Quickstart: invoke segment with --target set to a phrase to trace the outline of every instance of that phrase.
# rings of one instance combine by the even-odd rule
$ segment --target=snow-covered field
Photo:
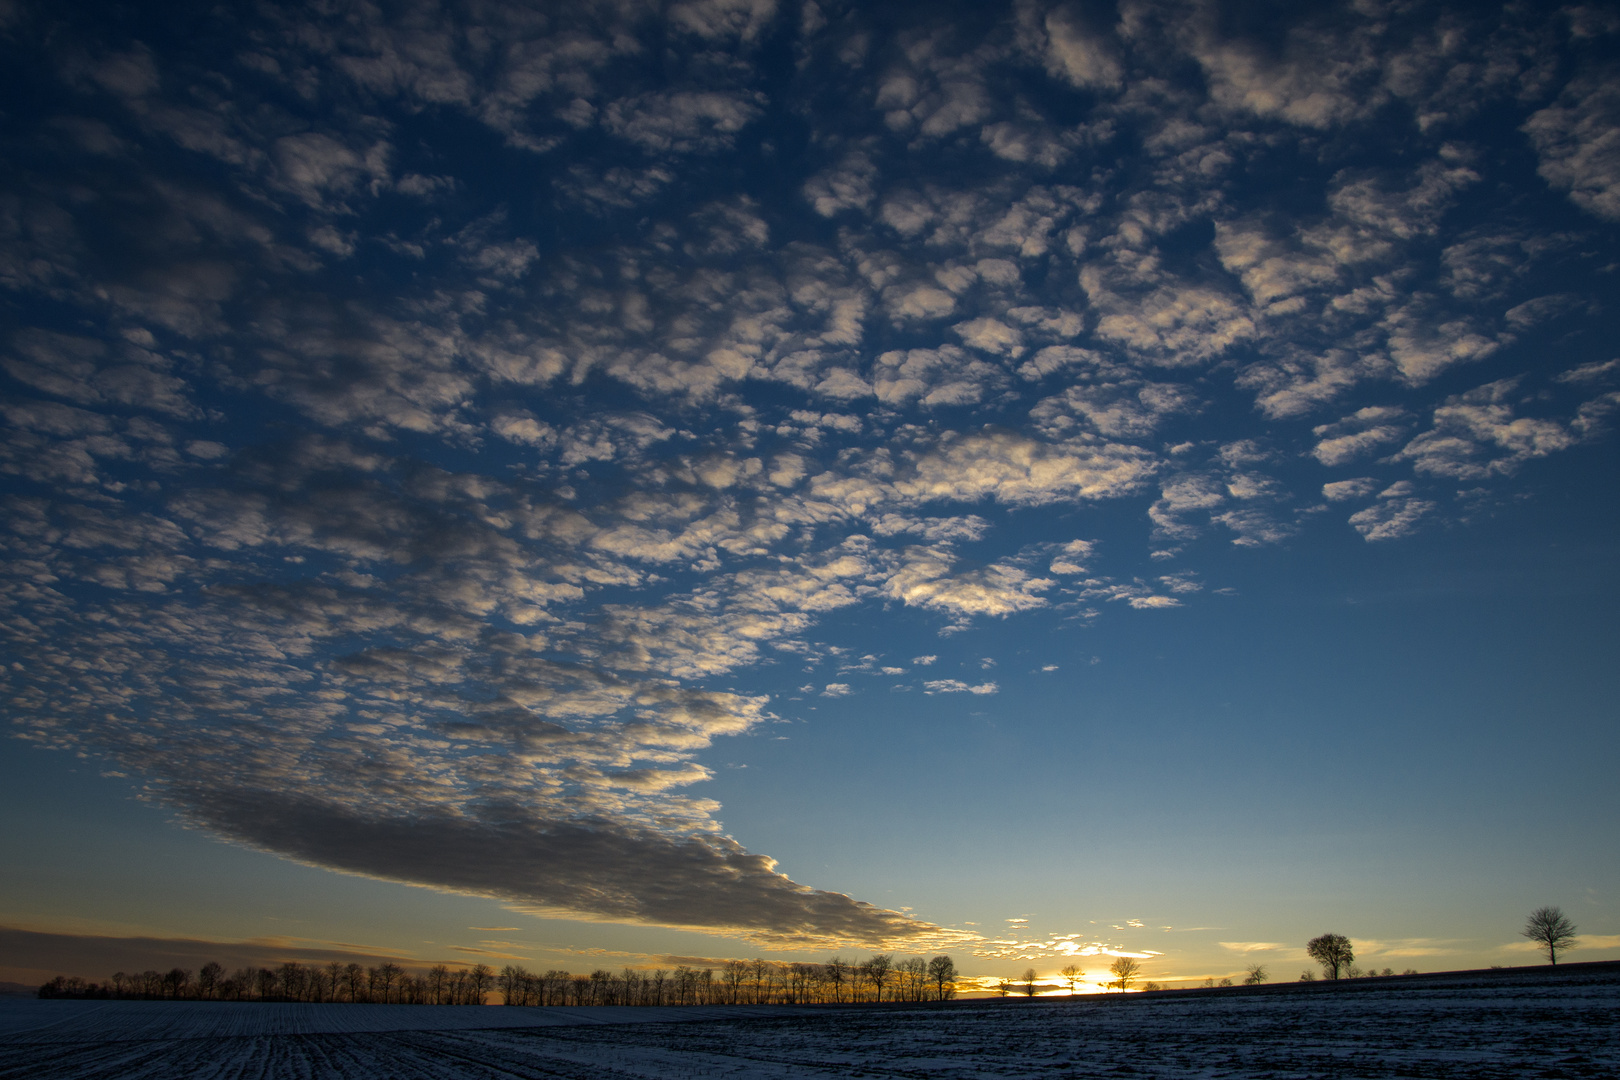
[[[1062,1000],[967,1002],[932,1008],[801,1008],[777,1007],[512,1009],[455,1007],[40,1001],[0,1002],[0,1078],[162,1078],[367,1078],[383,1078],[917,1077],[1129,1076],[1135,1078],[1252,1077],[1425,1077],[1429,1078],[1620,1077],[1620,974],[1570,972],[1566,975],[1383,981],[1355,985]]]

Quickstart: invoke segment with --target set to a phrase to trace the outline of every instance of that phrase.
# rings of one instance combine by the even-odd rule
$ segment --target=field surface
[[[481,1078],[848,1077],[896,1078],[1109,1077],[1149,1078],[1298,1077],[1529,1078],[1620,1077],[1620,971],[1603,970],[1357,981],[1353,984],[1024,1001],[961,1002],[941,1007],[768,1007],[511,1009],[507,1008],[0,1000],[0,1078],[22,1080],[142,1078],[153,1080]]]

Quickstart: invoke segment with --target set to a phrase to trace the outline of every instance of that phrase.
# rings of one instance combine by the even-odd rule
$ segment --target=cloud
[[[1085,9],[1075,5],[1063,5],[1044,12],[1029,6],[1020,13],[1024,22],[1023,31],[1033,39],[1028,42],[1038,50],[1049,73],[1078,87],[1092,89],[1113,89],[1120,85],[1124,72],[1107,29],[1087,24]]]
[[[1383,95],[1377,84],[1379,72],[1372,36],[1376,31],[1366,24],[1336,25],[1329,15],[1287,19],[1277,28],[1280,48],[1261,50],[1256,43],[1219,32],[1212,9],[1197,12],[1183,24],[1190,48],[1208,78],[1211,99],[1222,108],[1309,128],[1329,128],[1362,116],[1378,106]]]
[[[1370,478],[1364,477],[1326,483],[1322,487],[1323,496],[1330,501],[1336,502],[1362,498],[1373,493],[1379,486],[1378,482]]]
[[[989,695],[999,692],[998,683],[991,681],[975,685],[954,679],[942,679],[924,681],[925,692],[929,694],[946,693],[969,693],[975,695]]]
[[[926,407],[975,404],[1006,380],[999,367],[976,358],[957,347],[945,345],[937,349],[896,350],[881,354],[873,364],[871,381],[878,400],[886,404],[903,404],[913,401]]]
[[[975,570],[954,570],[954,554],[946,547],[919,547],[905,548],[899,555],[896,566],[882,586],[882,593],[909,606],[940,610],[959,620],[979,616],[1002,616],[1047,605],[1041,594],[1053,584],[1050,579],[1032,577],[1019,567],[1002,563]]]
[[[876,169],[868,156],[856,150],[850,153],[836,166],[818,173],[805,182],[802,195],[822,217],[832,217],[846,210],[866,210],[871,204],[875,195]]]
[[[1533,114],[1522,127],[1540,154],[1539,174],[1553,187],[1566,191],[1571,201],[1588,212],[1610,221],[1620,220],[1620,79],[1587,74],[1570,82],[1556,103]]]
[[[1369,542],[1397,539],[1416,531],[1421,520],[1436,508],[1433,502],[1415,498],[1390,497],[1350,516],[1350,524]]]
[[[604,112],[604,127],[648,151],[678,153],[711,153],[728,148],[738,133],[761,114],[763,101],[759,95],[711,91],[675,91],[663,93],[650,93],[612,103]]]
[[[1433,428],[1414,437],[1395,457],[1412,462],[1417,473],[1467,480],[1478,480],[1514,471],[1524,462],[1569,448],[1579,440],[1577,434],[1564,424],[1555,420],[1516,416],[1510,401],[1518,382],[1517,378],[1494,382],[1450,398],[1433,412]]]
[[[1605,437],[1619,403],[1611,360],[1575,353],[1542,376],[1546,340],[1602,340],[1591,238],[1552,223],[1565,200],[1609,220],[1612,82],[1552,30],[1594,24],[1589,13],[1295,11],[1259,33],[1206,7],[1028,5],[986,13],[969,36],[936,20],[734,0],[647,7],[258,8],[218,39],[133,43],[111,30],[10,24],[3,48],[51,57],[61,109],[17,118],[13,172],[0,190],[0,286],[23,319],[0,345],[6,392],[0,406],[0,633],[20,665],[0,671],[21,739],[98,758],[215,833],[325,867],[498,898],[537,911],[688,926],[770,942],[934,940],[946,931],[788,880],[730,840],[705,789],[721,741],[772,721],[767,692],[726,689],[734,679],[831,698],[859,684],[805,674],[825,657],[872,675],[929,666],[840,654],[831,612],[957,631],[983,618],[1055,619],[1198,604],[1208,543],[1262,547],[1305,533],[1327,501],[1370,541],[1392,541],[1452,513],[1429,483],[1515,486],[1530,463]],[[1478,174],[1507,150],[1492,130],[1455,127],[1486,104],[1535,149],[1547,189]],[[1152,575],[1118,573],[1131,534],[1151,536]],[[928,693],[990,693],[995,684],[934,679]],[[1451,381],[1477,362],[1493,381],[1468,392]],[[1387,465],[1411,466],[1412,480],[1373,479]],[[1401,129],[1401,165],[1377,133]]]
[[[590,822],[565,825],[528,820],[479,821],[448,813],[395,817],[364,815],[317,800],[288,799],[272,805],[210,792],[203,812],[209,825],[231,838],[298,859],[359,874],[493,896],[536,914],[592,917],[740,934],[777,947],[820,947],[896,941],[932,929],[898,913],[882,911],[839,894],[808,889],[775,872],[770,859],[748,853],[730,839],[708,835],[673,837],[658,831]],[[649,879],[661,883],[657,891],[645,889]]]
[[[1312,453],[1324,466],[1339,466],[1399,440],[1404,436],[1406,415],[1403,409],[1387,406],[1368,406],[1335,423],[1318,426],[1312,430],[1319,440]]]

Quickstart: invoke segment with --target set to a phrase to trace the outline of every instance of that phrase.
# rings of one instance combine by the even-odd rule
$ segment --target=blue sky
[[[211,940],[567,963],[944,948],[985,976],[1131,952],[1166,979],[1227,975],[1256,960],[1292,976],[1309,935],[1345,932],[1374,967],[1453,967],[1527,959],[1513,933],[1530,907],[1562,903],[1599,959],[1620,947],[1615,888],[1616,223],[1620,221],[1620,18],[1601,6],[850,5],[713,0],[670,4],[283,6],[258,12],[0,4],[5,93],[0,229],[5,769],[9,830],[0,922],[33,933]]]

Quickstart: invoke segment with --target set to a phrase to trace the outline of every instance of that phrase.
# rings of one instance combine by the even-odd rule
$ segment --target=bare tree
[[[168,996],[177,999],[181,997],[184,990],[191,980],[191,973],[185,969],[175,968],[163,977],[163,985],[168,988]]]
[[[996,985],[996,989],[999,995],[1004,998],[1008,995],[1012,985],[1007,979],[999,979]]]
[[[395,986],[399,978],[403,973],[399,966],[389,961],[377,967],[377,985],[381,991],[383,1003],[388,1003],[392,1001]]]
[[[1134,981],[1140,971],[1140,964],[1132,957],[1120,956],[1111,964],[1109,969],[1116,977],[1114,984],[1123,992],[1128,990],[1130,983]]]
[[[894,997],[899,1000],[916,1002],[924,1000],[929,979],[926,961],[920,957],[907,957],[894,963],[895,986]]]
[[[1354,953],[1349,939],[1341,935],[1329,933],[1313,939],[1306,946],[1307,955],[1320,964],[1328,978],[1335,980],[1339,979],[1342,971],[1354,963]]]
[[[867,980],[874,986],[875,998],[880,1003],[883,999],[883,990],[889,979],[893,967],[891,957],[886,954],[876,954],[861,965],[862,972]]]
[[[282,964],[278,970],[277,977],[281,999],[288,1001],[299,1001],[303,998],[305,969],[299,962],[291,961]]]
[[[849,970],[848,966],[840,957],[834,956],[828,960],[824,967],[825,977],[832,989],[833,1000],[835,1004],[840,1002],[842,987],[848,976]]]
[[[1259,985],[1265,983],[1268,978],[1267,970],[1263,964],[1253,964],[1246,969],[1247,974],[1244,980],[1244,985]]]
[[[722,971],[722,978],[729,1000],[729,1004],[738,1004],[741,996],[741,989],[749,971],[749,966],[746,961],[736,960],[730,960]]]
[[[521,1002],[523,981],[527,973],[521,967],[508,964],[502,969],[498,978],[498,987],[502,995],[504,1005],[515,1006]]]
[[[468,974],[468,985],[470,996],[468,1004],[481,1005],[485,1004],[485,995],[493,982],[494,974],[493,970],[487,965],[481,963],[476,965]]]
[[[951,956],[941,954],[928,962],[928,974],[935,987],[938,1000],[946,1000],[955,993],[956,968]]]
[[[1576,947],[1577,927],[1557,906],[1545,906],[1535,910],[1528,918],[1521,934],[1536,943],[1539,948],[1546,953],[1552,965],[1556,966],[1558,952]]]
[[[1082,969],[1072,963],[1061,969],[1060,974],[1067,980],[1069,987],[1069,992],[1072,996],[1076,991],[1076,984],[1083,974]]]
[[[1036,984],[1037,974],[1035,969],[1030,968],[1025,971],[1023,978],[1023,991],[1026,997],[1033,997],[1036,993]]]
[[[276,984],[276,974],[272,969],[260,967],[255,974],[256,992],[259,1000],[264,1001],[271,1000],[274,996]]]
[[[224,969],[218,962],[209,961],[199,970],[196,983],[199,996],[205,1000],[216,996],[220,984],[223,980]]]

